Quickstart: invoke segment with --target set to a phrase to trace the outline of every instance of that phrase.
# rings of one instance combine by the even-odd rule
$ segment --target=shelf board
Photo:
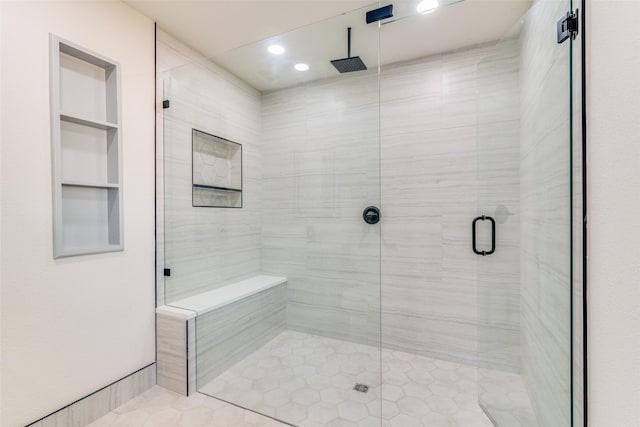
[[[193,188],[197,188],[201,189],[218,191],[233,192],[242,192],[242,189],[224,187],[214,186],[199,184],[193,184]]]
[[[76,248],[64,248],[59,256],[60,257],[65,257],[81,255],[85,255],[98,254],[106,252],[113,252],[125,250],[123,244],[109,244],[102,246],[98,247]]]
[[[97,183],[86,182],[74,181],[65,180],[60,183],[64,186],[86,187],[97,188],[120,188],[119,184]]]
[[[107,70],[113,69],[115,66],[112,61],[102,56],[75,45],[67,41],[59,40],[59,50],[60,52],[101,68]]]
[[[100,121],[83,118],[73,115],[62,113],[60,115],[60,120],[90,127],[103,130],[117,130],[119,125],[105,121]]]

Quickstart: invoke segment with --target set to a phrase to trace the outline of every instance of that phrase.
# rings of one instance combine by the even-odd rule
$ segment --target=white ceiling
[[[365,23],[364,13],[378,6],[369,1],[301,0],[276,1],[156,0],[124,0],[135,8],[156,21],[159,26],[261,91],[271,90],[321,78],[333,77],[339,74],[328,61],[346,57],[346,28],[352,26],[352,55],[361,57],[367,66],[376,69],[379,47],[381,64],[388,64],[439,53],[496,40],[507,33],[530,6],[532,0],[467,0],[438,9],[431,14],[415,15],[415,8],[419,0],[405,0],[384,2],[394,4],[394,22],[382,25],[379,39],[377,25]],[[268,54],[267,47],[275,42],[286,47],[285,55]],[[293,64],[305,61],[311,69],[305,72],[294,71]]]
[[[370,0],[122,0],[155,21],[165,30],[208,57],[279,34],[374,3]]]

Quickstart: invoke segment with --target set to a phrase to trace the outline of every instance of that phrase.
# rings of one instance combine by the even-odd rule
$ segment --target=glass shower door
[[[380,425],[380,226],[375,209],[380,206],[380,175],[378,25],[367,25],[363,19],[370,6],[196,62],[172,69],[164,74],[165,99],[171,100],[170,107],[164,110],[164,183],[165,267],[172,269],[165,279],[165,303],[184,308],[205,294],[214,295],[215,310],[198,306],[195,330],[196,369],[188,371],[198,392],[292,425]],[[239,295],[223,305],[222,291],[244,288],[256,276],[286,279],[270,289]],[[331,62],[347,56],[348,27],[351,31],[352,51],[369,69],[342,74]],[[234,180],[234,170],[241,172],[240,180]],[[233,426],[249,420],[236,419]]]
[[[570,0],[542,0],[535,4],[512,33],[500,41],[479,66],[478,121],[478,216],[473,220],[474,250],[478,256],[478,300],[479,306],[478,383],[479,403],[496,426],[571,426],[571,249],[571,39],[559,44],[556,39],[556,22],[572,8]],[[495,74],[503,75],[502,79],[495,80]],[[481,84],[498,81],[497,85]]]

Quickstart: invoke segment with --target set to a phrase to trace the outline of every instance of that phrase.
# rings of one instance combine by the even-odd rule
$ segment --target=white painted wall
[[[589,12],[589,104],[588,108],[589,202],[589,329],[589,409],[590,425],[594,427],[615,426],[619,427],[636,426],[640,423],[640,254],[640,227],[637,219],[640,202],[640,28],[636,23],[640,15],[640,1],[624,1],[591,0]]]
[[[154,34],[152,22],[123,3],[115,1],[85,2],[44,1],[40,2],[0,2],[2,78],[0,167],[1,227],[1,303],[2,389],[11,391],[2,395],[0,425],[7,427],[23,425],[90,393],[154,361],[154,59]],[[51,177],[49,113],[49,32],[119,61],[122,67],[124,202],[125,252],[53,260],[52,252]]]

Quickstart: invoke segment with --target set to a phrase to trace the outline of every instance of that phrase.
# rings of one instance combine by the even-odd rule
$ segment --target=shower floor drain
[[[355,390],[362,393],[366,393],[369,389],[369,387],[370,386],[358,383],[353,387],[353,390]]]

